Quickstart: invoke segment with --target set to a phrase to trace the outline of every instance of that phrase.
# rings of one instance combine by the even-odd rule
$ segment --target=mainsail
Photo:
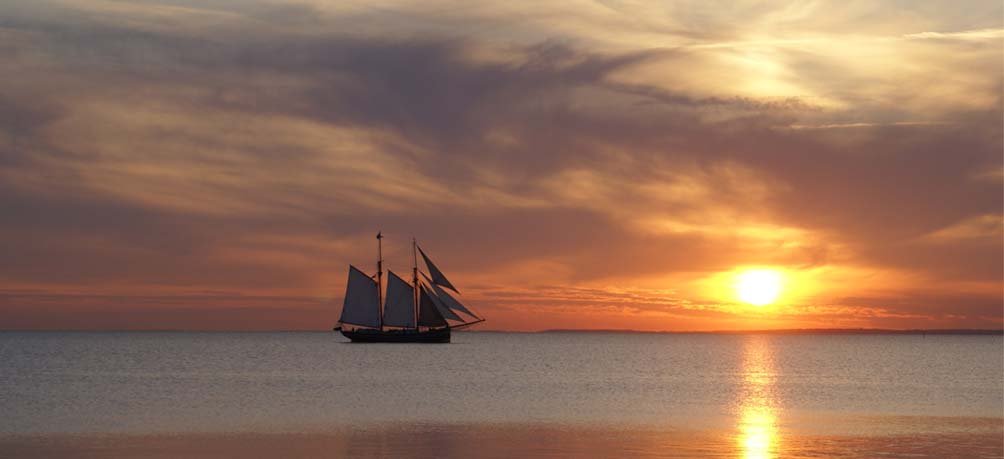
[[[381,327],[377,283],[360,270],[350,265],[348,280],[340,322],[355,325],[370,327]]]
[[[445,276],[433,263],[420,247],[418,249],[424,260],[432,278],[432,284],[448,288],[453,291],[459,293],[459,292],[449,281]]]
[[[398,327],[415,327],[414,291],[413,287],[397,275],[392,271],[388,271],[388,284],[384,309],[384,324],[389,326]]]
[[[435,305],[434,301],[426,288],[422,285],[420,288],[419,315],[418,320],[418,326],[435,327],[440,327],[447,326],[448,324]]]

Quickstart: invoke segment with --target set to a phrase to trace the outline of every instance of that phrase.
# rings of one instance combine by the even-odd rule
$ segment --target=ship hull
[[[382,331],[373,329],[341,330],[342,335],[354,342],[365,343],[449,343],[451,338],[450,328],[443,328],[437,329],[418,331],[414,330],[390,330]]]

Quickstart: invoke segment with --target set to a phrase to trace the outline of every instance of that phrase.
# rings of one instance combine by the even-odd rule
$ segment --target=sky
[[[1003,328],[1004,324],[1004,135],[1004,12],[1000,1],[743,1],[593,2],[572,0],[523,2],[183,0],[7,0],[0,10],[0,329],[330,329],[338,319],[349,263],[375,273],[376,231],[383,231],[386,266],[409,276],[413,236],[462,293],[459,298],[488,319],[483,330],[571,329],[714,330],[801,328]],[[773,304],[757,307],[740,301],[735,280],[750,269],[769,270],[781,277],[781,293]]]

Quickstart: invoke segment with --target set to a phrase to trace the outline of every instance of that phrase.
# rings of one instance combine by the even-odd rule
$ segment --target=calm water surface
[[[999,432],[1004,411],[1004,343],[1001,336],[925,336],[879,335],[850,336],[688,335],[548,333],[542,334],[458,333],[450,345],[351,344],[333,333],[165,333],[0,332],[0,435],[320,432],[361,426],[520,425],[579,428],[656,429],[671,431],[729,431],[746,452],[770,452],[788,434],[835,435],[915,435],[933,432],[948,434],[981,431]]]

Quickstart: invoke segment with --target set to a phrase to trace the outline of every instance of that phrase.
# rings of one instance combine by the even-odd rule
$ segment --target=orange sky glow
[[[413,235],[460,289],[461,299],[489,319],[480,329],[528,331],[550,329],[723,330],[802,328],[1004,328],[1004,96],[1004,12],[1000,1],[821,2],[405,2],[114,0],[14,0],[0,9],[0,252],[0,329],[330,329],[338,318],[348,263],[375,272],[376,231],[383,231],[386,265],[405,276],[411,268],[410,240]],[[736,283],[751,269],[777,274],[780,288],[762,307],[744,301]]]

